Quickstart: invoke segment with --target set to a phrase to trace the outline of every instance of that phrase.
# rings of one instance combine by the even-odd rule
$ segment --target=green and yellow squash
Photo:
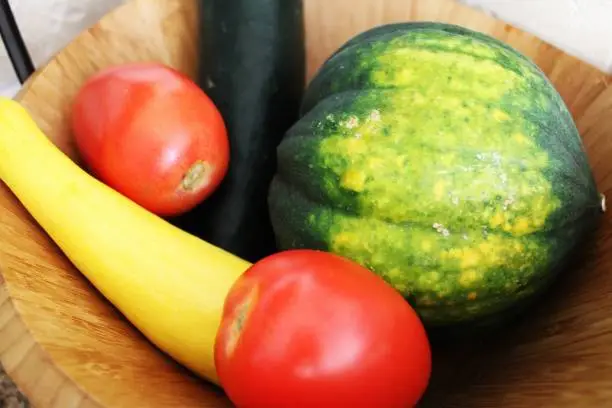
[[[595,228],[605,205],[596,185],[575,124],[560,95],[533,62],[502,42],[480,33],[452,25],[426,22],[383,25],[354,37],[333,54],[320,69],[305,92],[300,120],[291,128],[278,148],[278,168],[267,198],[273,225],[280,249],[313,248],[330,251],[354,260],[381,275],[412,303],[427,325],[439,326],[490,318],[541,292]]]

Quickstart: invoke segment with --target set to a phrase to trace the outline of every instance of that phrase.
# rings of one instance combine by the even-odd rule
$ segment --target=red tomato
[[[415,405],[426,389],[431,372],[431,354],[427,335],[416,313],[397,291],[372,272],[351,261],[331,253],[308,250],[292,250],[271,255],[252,266],[232,287],[225,303],[223,317],[215,343],[215,361],[220,383],[233,403],[241,408],[333,408],[348,407],[405,408]]]
[[[133,63],[104,69],[90,78],[78,92],[73,106],[72,123],[76,144],[86,166],[100,180],[150,211],[162,216],[178,215],[192,208],[207,197],[217,188],[227,171],[229,159],[229,143],[223,118],[209,97],[190,79],[172,68],[156,63]]]

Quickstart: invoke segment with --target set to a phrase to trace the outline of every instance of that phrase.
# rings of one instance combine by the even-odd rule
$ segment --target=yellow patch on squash
[[[470,286],[481,279],[481,275],[477,270],[473,269],[469,269],[464,271],[459,275],[459,280],[458,280],[460,285],[466,287]]]
[[[344,173],[341,180],[341,185],[345,188],[356,192],[360,192],[364,190],[365,185],[366,181],[366,177],[365,173],[354,169],[350,169]]]

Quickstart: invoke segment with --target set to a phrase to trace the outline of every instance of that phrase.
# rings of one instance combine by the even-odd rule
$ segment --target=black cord
[[[19,81],[23,84],[34,71],[34,67],[30,56],[24,42],[16,22],[10,6],[8,0],[0,0],[0,35]]]

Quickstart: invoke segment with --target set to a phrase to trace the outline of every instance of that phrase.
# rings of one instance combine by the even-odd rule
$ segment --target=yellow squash
[[[28,211],[87,279],[135,325],[146,337],[180,363],[210,381],[218,384],[213,351],[215,336],[220,322],[224,299],[232,284],[251,264],[175,227],[161,218],[149,212],[88,174],[53,144],[38,127],[29,114],[18,102],[8,99],[0,99],[0,178],[12,191]]]

